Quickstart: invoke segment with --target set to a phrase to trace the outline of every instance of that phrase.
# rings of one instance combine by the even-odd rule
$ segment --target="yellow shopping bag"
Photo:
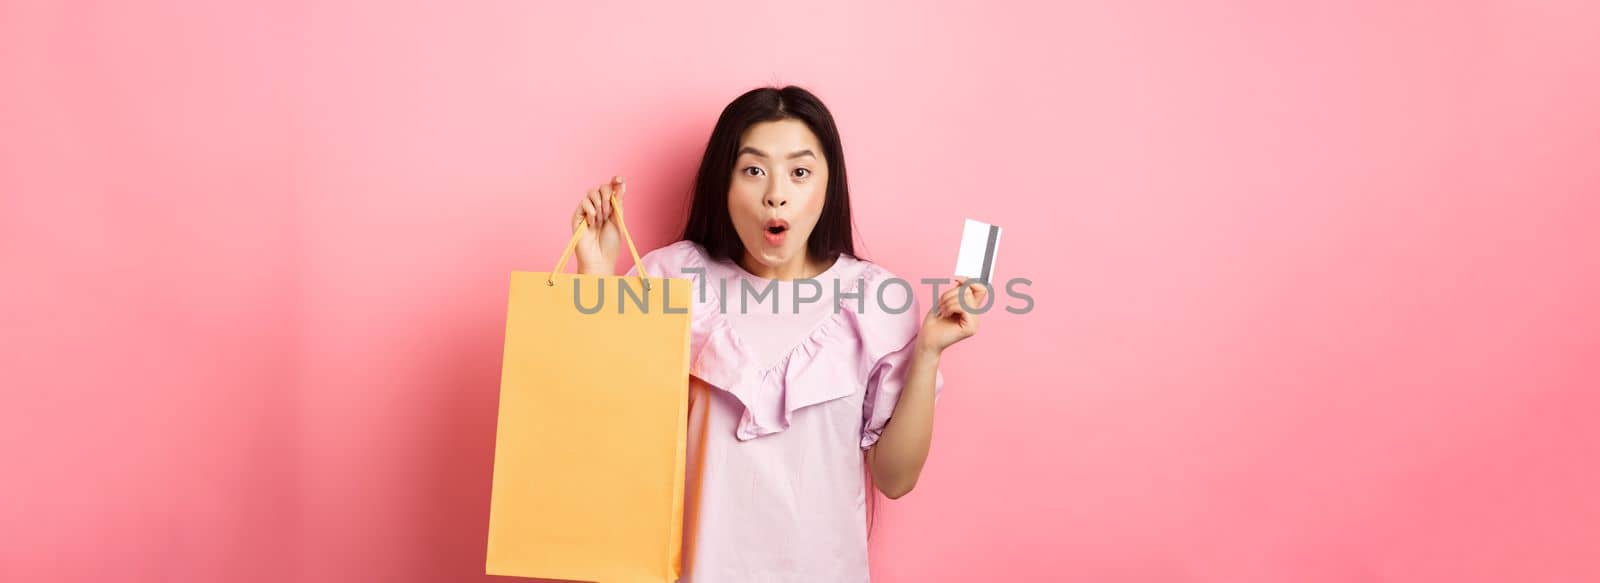
[[[676,581],[680,570],[690,330],[690,282],[686,279],[648,277],[622,220],[622,208],[612,196],[614,216],[639,271],[638,277],[576,275],[561,272],[586,227],[579,226],[552,272],[513,272],[510,285],[495,452],[486,567],[487,574],[618,583]]]

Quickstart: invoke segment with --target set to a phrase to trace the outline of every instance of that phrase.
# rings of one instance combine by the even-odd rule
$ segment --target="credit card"
[[[966,219],[964,225],[955,271],[955,275],[991,283],[993,276],[993,268],[1002,229],[998,226],[971,219]]]

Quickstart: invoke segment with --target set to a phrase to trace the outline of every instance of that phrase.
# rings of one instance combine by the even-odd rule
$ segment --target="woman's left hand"
[[[979,326],[979,316],[962,305],[963,300],[966,306],[983,309],[989,300],[990,289],[979,281],[966,286],[967,278],[957,277],[957,286],[941,294],[937,306],[926,314],[917,340],[923,349],[939,352],[952,345],[976,334]]]

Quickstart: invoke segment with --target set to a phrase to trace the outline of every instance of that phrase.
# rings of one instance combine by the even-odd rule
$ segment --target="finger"
[[[942,293],[939,299],[942,304],[956,298],[961,291],[961,288],[953,288]]]
[[[954,311],[969,312],[971,307],[977,307],[970,301],[964,300],[962,296],[958,295],[946,301],[947,305],[951,306]]]
[[[974,284],[966,288],[963,297],[963,301],[965,301],[967,306],[977,306],[981,305],[978,301],[978,297],[977,284]]]
[[[619,202],[623,199],[626,193],[626,185],[625,178],[621,176],[614,176],[612,182],[615,187],[616,197]]]
[[[969,278],[960,276],[954,277],[954,287],[949,291],[952,293],[957,293],[967,288],[966,284]]]
[[[947,300],[941,304],[941,314],[948,315],[958,313],[963,311],[960,306],[958,301],[952,300]]]
[[[952,297],[962,289],[958,286],[944,290],[940,295],[941,302],[944,298]]]
[[[604,220],[609,221],[611,217],[611,203],[614,184],[608,183],[600,187],[601,195],[600,205],[601,215]]]
[[[962,291],[962,295],[967,306],[976,307],[983,306],[988,296],[988,291],[986,286],[980,281],[972,281],[966,285],[957,289]]]
[[[583,221],[593,227],[595,211],[592,201],[586,198],[580,202],[580,211]]]
[[[600,189],[592,189],[587,194],[587,200],[590,205],[591,211],[591,226],[598,227],[603,223],[603,217],[600,212],[602,207]]]
[[[975,282],[970,288],[973,290],[974,298],[980,302],[985,301],[989,295],[989,289],[987,285],[981,282]]]

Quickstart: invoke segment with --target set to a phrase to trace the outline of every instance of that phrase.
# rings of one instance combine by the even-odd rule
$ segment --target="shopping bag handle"
[[[645,291],[649,290],[648,275],[643,265],[634,243],[625,225],[623,207],[616,194],[614,188],[609,199],[617,225],[639,272],[639,277]],[[581,221],[578,225],[556,265],[547,279],[547,286],[554,286],[553,274],[562,272],[581,237],[585,234],[587,228],[587,221]]]

